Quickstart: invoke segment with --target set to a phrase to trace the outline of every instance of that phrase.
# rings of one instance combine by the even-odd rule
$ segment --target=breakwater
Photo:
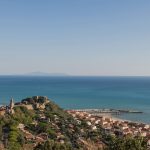
[[[100,113],[104,114],[103,113],[113,114],[117,114],[117,115],[125,113],[144,113],[142,111],[132,110],[128,110],[114,109],[75,109],[75,111],[83,112],[87,112],[91,114],[102,114]]]

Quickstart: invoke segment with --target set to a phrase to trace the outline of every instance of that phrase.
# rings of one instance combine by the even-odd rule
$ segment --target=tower
[[[10,101],[10,109],[13,109],[14,105],[14,101],[12,97]]]
[[[14,102],[13,98],[11,98],[9,108],[9,113],[13,114],[14,112],[13,107],[14,109]]]

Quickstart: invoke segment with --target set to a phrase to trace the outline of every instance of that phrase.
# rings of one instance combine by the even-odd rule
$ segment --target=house
[[[96,126],[92,126],[92,130],[96,130],[98,128]]]
[[[87,121],[87,125],[90,126],[93,124],[89,121]]]

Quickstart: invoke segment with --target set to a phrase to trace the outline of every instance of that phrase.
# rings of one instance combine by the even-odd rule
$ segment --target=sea
[[[144,113],[132,113],[117,115],[118,118],[139,122],[147,123],[150,124],[150,77],[101,77],[71,76],[56,77],[40,76],[0,76],[0,105],[4,105],[8,104],[12,96],[16,102],[20,101],[27,97],[35,96],[37,95],[46,96],[57,104],[61,107],[65,109],[101,109],[103,108],[133,110],[141,111]]]

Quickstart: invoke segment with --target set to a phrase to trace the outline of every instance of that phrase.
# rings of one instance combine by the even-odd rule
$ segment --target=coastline
[[[99,114],[101,115],[90,114],[89,112],[72,110],[68,110],[68,113],[72,115],[79,123],[83,120],[86,121],[86,122],[88,126],[92,126],[93,130],[95,130],[97,129],[97,125],[107,134],[112,135],[125,136],[127,135],[135,137],[139,136],[144,137],[149,137],[150,135],[150,124],[143,123],[139,122],[136,122],[128,120],[122,119],[115,117],[114,117],[110,114]]]
[[[118,117],[112,113],[108,112],[110,113],[97,112],[93,113],[93,111],[91,114],[91,110],[99,110],[97,109],[74,109],[70,110],[66,110],[69,111],[75,111],[79,112],[88,113],[93,116],[95,116],[107,118],[114,120],[112,121],[126,122],[130,123],[141,124],[150,125],[150,123],[140,122],[142,121],[137,121],[126,119],[120,118]],[[121,114],[117,115],[119,116]],[[108,108],[107,110],[109,110]]]

